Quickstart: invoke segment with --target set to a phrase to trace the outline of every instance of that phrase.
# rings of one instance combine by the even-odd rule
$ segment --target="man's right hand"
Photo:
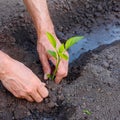
[[[37,76],[28,68],[23,64],[13,59],[4,53],[0,51],[0,79],[6,89],[10,91],[15,97],[25,99],[31,102],[35,101],[37,102],[41,102],[44,98],[48,96],[48,91],[45,86],[45,83],[41,82]]]

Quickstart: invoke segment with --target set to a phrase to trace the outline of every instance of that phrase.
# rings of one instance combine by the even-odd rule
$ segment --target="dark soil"
[[[69,73],[68,77],[64,79],[60,85],[56,85],[53,81],[48,81],[47,84],[50,93],[48,98],[45,99],[41,104],[35,103],[30,103],[25,100],[20,100],[16,98],[10,93],[0,84],[0,120],[120,120],[120,61],[120,39],[109,45],[103,45],[96,49],[83,54],[76,60],[71,63],[69,69]],[[118,26],[120,25],[120,7],[119,0],[80,0],[66,0],[60,1],[53,0],[49,1],[48,0],[50,12],[55,25],[56,32],[59,38],[64,42],[66,38],[75,35],[80,35],[91,32],[92,27],[99,27],[100,25],[115,24]],[[18,11],[21,14],[9,16],[9,12],[7,17],[0,13],[5,22],[0,22],[1,26],[0,33],[0,49],[8,54],[12,57],[22,62],[27,66],[43,81],[43,73],[41,65],[36,50],[36,33],[32,23],[31,19],[25,11],[23,6],[19,3],[15,8],[22,6]],[[89,115],[83,112],[83,110],[88,110],[91,114]],[[5,20],[8,16],[9,19]]]

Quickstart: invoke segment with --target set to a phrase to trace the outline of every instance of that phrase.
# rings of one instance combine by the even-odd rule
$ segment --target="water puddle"
[[[109,44],[117,40],[120,40],[120,26],[116,25],[108,25],[106,26],[101,26],[98,28],[93,28],[92,32],[88,33],[90,34],[85,34],[84,36],[85,38],[76,44],[72,47],[71,47],[69,51],[70,57],[70,63],[74,60],[78,58],[81,54],[86,52],[90,50],[92,50],[100,46],[100,45]]]

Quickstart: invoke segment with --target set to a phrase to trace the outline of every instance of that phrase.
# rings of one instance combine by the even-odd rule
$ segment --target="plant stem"
[[[60,61],[60,58],[58,54],[58,56],[57,65],[56,63],[55,69],[52,76],[52,80],[54,80],[55,77],[57,72]]]

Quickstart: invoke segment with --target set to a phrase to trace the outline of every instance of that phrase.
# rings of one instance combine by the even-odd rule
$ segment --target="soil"
[[[120,39],[116,39],[115,42],[108,45],[102,45],[95,49],[84,53],[77,59],[70,64],[68,77],[64,79],[60,85],[56,85],[53,81],[48,81],[47,84],[50,93],[48,98],[46,98],[41,104],[35,103],[30,103],[25,100],[21,100],[16,98],[10,93],[0,84],[0,120],[120,120],[120,93],[119,95],[120,87]],[[102,0],[68,0],[70,1],[64,0],[60,1],[52,0],[48,2],[49,8],[55,27],[56,33],[60,39],[64,42],[66,38],[75,35],[83,35],[91,32],[92,28],[96,29],[101,25],[105,26],[109,24],[114,24],[120,27],[120,4],[119,0],[108,0],[110,1]],[[0,49],[15,59],[20,61],[30,68],[42,81],[43,79],[43,73],[36,49],[36,41],[37,39],[35,29],[32,22],[30,17],[26,11],[21,0],[15,0],[0,0],[0,15],[1,16],[0,23],[1,28],[0,31]],[[90,112],[88,114],[83,111],[85,110]]]

